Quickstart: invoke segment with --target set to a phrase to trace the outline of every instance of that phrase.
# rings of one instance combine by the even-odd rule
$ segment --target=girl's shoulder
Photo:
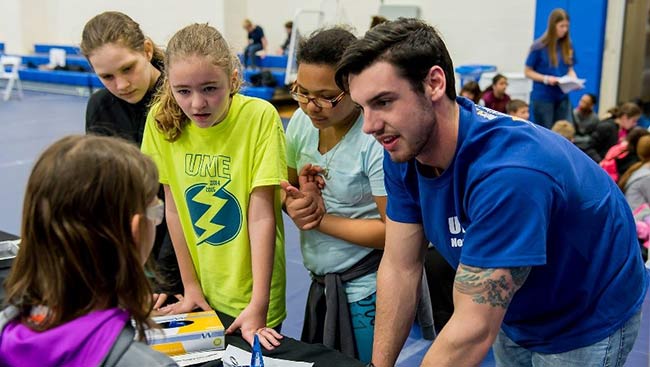
[[[546,46],[541,37],[534,41],[530,48],[530,52],[533,52],[540,51],[546,48]]]

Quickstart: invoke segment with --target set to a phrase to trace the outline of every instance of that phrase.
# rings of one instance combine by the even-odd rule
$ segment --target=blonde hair
[[[93,51],[107,44],[118,44],[137,52],[144,52],[144,44],[147,39],[153,44],[153,55],[151,61],[152,65],[158,65],[162,64],[164,56],[163,52],[155,45],[151,39],[145,36],[138,23],[124,13],[113,11],[108,11],[95,16],[86,23],[82,32],[82,39],[80,47],[82,53],[87,59],[91,55]]]
[[[23,208],[20,250],[13,264],[13,270],[6,281],[6,301],[19,309],[23,318],[27,317],[34,306],[47,306],[49,313],[43,323],[31,326],[38,330],[50,329],[95,310],[110,307],[119,307],[129,312],[141,337],[146,326],[155,327],[149,316],[152,307],[151,288],[142,266],[138,240],[133,237],[132,222],[134,214],[144,214],[149,203],[156,195],[159,187],[157,170],[153,161],[144,155],[132,144],[117,138],[88,135],[66,137],[54,143],[38,159],[28,180]]]
[[[231,82],[230,93],[231,97],[240,91],[242,83],[241,74],[234,75],[240,68],[240,63],[238,58],[230,49],[228,44],[219,31],[207,24],[194,23],[176,32],[169,42],[165,52],[165,61],[164,81],[154,100],[153,105],[158,105],[155,114],[156,126],[165,136],[168,141],[176,141],[180,136],[183,129],[190,121],[174,98],[169,81],[169,71],[173,65],[174,61],[195,56],[208,58],[213,65],[222,68]]]
[[[542,44],[548,49],[550,61],[552,66],[557,67],[558,65],[557,46],[559,44],[561,48],[561,52],[564,62],[568,65],[573,65],[573,49],[568,29],[564,37],[560,39],[558,38],[556,25],[562,21],[569,21],[569,17],[565,10],[558,8],[553,10],[549,16],[547,29],[541,39]]]
[[[575,136],[575,129],[573,125],[573,124],[566,120],[558,120],[552,127],[552,131],[553,131],[566,138],[572,142]]]

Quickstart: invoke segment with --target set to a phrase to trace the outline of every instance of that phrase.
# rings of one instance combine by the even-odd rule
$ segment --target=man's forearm
[[[422,273],[422,266],[412,269],[402,269],[391,264],[387,261],[382,261],[379,269],[377,283],[377,312],[374,337],[372,362],[378,367],[393,366],[406,339],[413,323],[419,295],[420,284]]]
[[[469,320],[461,321],[455,314],[445,326],[442,331],[436,338],[432,346],[426,354],[421,366],[432,367],[477,366],[481,364],[493,342],[496,336],[491,333],[487,325],[481,325],[480,320]]]

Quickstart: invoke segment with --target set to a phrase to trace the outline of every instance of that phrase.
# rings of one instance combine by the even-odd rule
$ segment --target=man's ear
[[[446,96],[446,82],[445,73],[443,69],[437,65],[433,65],[429,70],[425,78],[424,82],[425,94],[427,94],[432,101],[437,101]]]

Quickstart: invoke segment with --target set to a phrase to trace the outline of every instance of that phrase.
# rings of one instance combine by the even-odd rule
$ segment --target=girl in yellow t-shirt
[[[225,40],[217,30],[205,24],[194,24],[181,29],[170,40],[165,53],[165,81],[148,115],[141,149],[153,158],[158,167],[165,193],[167,222],[178,261],[185,292],[183,300],[160,310],[170,314],[188,312],[196,308],[216,310],[235,319],[226,332],[231,333],[239,330],[250,344],[257,333],[264,348],[273,349],[282,337],[276,330],[286,316],[285,301],[285,259],[279,183],[286,178],[285,142],[281,121],[275,108],[266,101],[237,94],[241,85],[237,57],[231,53]]]

